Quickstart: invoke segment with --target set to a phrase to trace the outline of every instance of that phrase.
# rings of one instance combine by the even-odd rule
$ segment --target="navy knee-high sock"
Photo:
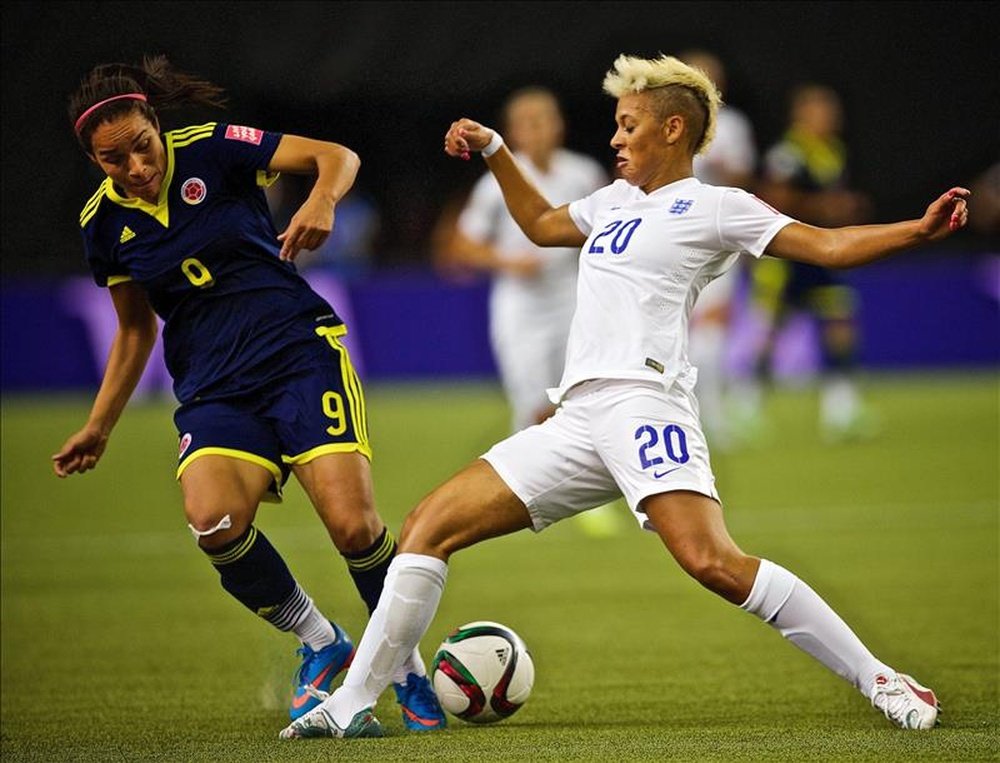
[[[219,573],[223,588],[246,607],[282,631],[289,631],[295,628],[310,608],[311,600],[298,585],[279,554],[263,534],[251,525],[240,537],[216,549],[203,549]]]
[[[387,571],[396,551],[396,541],[386,528],[378,538],[370,547],[359,552],[343,554],[353,580],[371,615],[378,603]]]

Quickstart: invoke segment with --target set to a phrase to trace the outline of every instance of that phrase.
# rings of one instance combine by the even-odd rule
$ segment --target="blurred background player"
[[[435,250],[439,265],[448,268],[462,267],[488,273],[492,277],[489,304],[490,342],[511,413],[510,432],[515,432],[548,419],[556,411],[545,391],[557,386],[563,370],[569,329],[576,303],[578,248],[538,248],[526,237],[507,210],[500,187],[488,171],[477,182],[453,225],[442,217],[444,231]],[[501,116],[511,148],[528,177],[554,201],[561,204],[586,196],[609,182],[606,172],[594,158],[564,148],[565,123],[557,97],[545,87],[529,86],[513,92],[504,103]],[[611,505],[581,518],[580,525],[588,534],[601,535],[615,533],[617,521]]]
[[[689,343],[689,360],[698,370],[696,392],[705,433],[710,443],[722,450],[731,445],[732,434],[728,425],[726,398],[727,384],[726,358],[730,323],[732,319],[734,295],[743,271],[739,261],[730,270],[707,285],[700,294],[691,316]],[[708,184],[751,190],[758,160],[753,128],[750,121],[742,111],[723,102],[718,111],[715,137],[708,149],[694,159],[694,177]],[[705,72],[715,84],[720,95],[724,100],[727,90],[726,71],[720,59],[706,50],[692,49],[677,56],[680,60]]]
[[[451,233],[437,252],[440,265],[461,266],[489,273],[492,279],[489,303],[491,344],[511,413],[511,432],[545,421],[554,411],[545,390],[557,385],[562,372],[569,329],[576,302],[578,250],[571,248],[538,248],[528,240],[507,211],[500,188],[489,171],[478,180]],[[565,124],[556,96],[544,87],[532,86],[515,91],[504,104],[502,118],[513,152],[533,182],[561,204],[588,194],[607,183],[607,174],[595,159],[563,148]]]
[[[766,322],[765,336],[758,351],[752,378],[741,391],[741,415],[750,433],[760,429],[763,388],[771,380],[775,342],[789,317],[797,310],[805,310],[818,320],[821,351],[820,427],[825,439],[833,440],[874,435],[876,427],[872,414],[863,408],[854,379],[858,341],[855,317],[858,305],[856,293],[832,270],[821,266],[765,257],[752,268],[752,302]],[[865,195],[850,189],[847,168],[847,151],[841,137],[844,116],[840,98],[830,87],[806,83],[796,88],[790,96],[790,123],[785,135],[765,154],[763,176],[756,192],[766,201],[802,222],[823,227],[842,227],[866,222],[871,205]]]

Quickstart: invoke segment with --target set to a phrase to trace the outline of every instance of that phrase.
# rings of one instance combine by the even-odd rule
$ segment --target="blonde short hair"
[[[686,64],[672,56],[662,55],[655,59],[646,59],[622,54],[616,59],[612,69],[606,74],[603,84],[604,92],[618,99],[627,94],[654,91],[660,116],[664,118],[673,114],[680,113],[692,128],[692,134],[699,132],[696,128],[701,126],[700,134],[692,139],[694,155],[705,151],[714,137],[718,110],[722,102],[719,92],[707,74],[699,68]]]

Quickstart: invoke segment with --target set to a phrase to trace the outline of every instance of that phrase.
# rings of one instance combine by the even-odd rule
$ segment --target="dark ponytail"
[[[144,57],[140,66],[120,63],[101,64],[92,69],[69,98],[68,115],[81,147],[90,154],[92,132],[99,124],[134,110],[139,111],[151,122],[156,122],[156,110],[173,108],[187,104],[194,104],[215,107],[225,107],[226,101],[222,88],[208,81],[174,69],[164,55]]]

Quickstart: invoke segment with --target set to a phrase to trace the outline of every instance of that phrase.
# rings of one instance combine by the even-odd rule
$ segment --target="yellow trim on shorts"
[[[350,442],[348,443],[333,443],[319,446],[294,456],[282,456],[282,460],[285,464],[294,465],[306,464],[321,456],[331,454],[357,452],[363,454],[370,462],[372,458],[372,451],[366,442]]]
[[[116,275],[107,277],[107,287],[112,287],[119,284],[129,282],[133,280],[131,276],[127,275]]]
[[[371,461],[372,455],[368,432],[367,417],[364,396],[360,380],[351,362],[347,348],[339,341],[339,337],[347,335],[347,328],[343,323],[335,326],[323,327],[316,327],[315,331],[317,335],[326,339],[330,346],[338,352],[344,390],[347,396],[352,421],[360,452],[364,453]]]
[[[220,447],[206,447],[198,449],[182,460],[177,469],[176,479],[180,479],[183,473],[192,462],[203,456],[210,455],[217,455],[224,456],[253,463],[263,467],[269,471],[274,479],[279,491],[281,486],[282,476],[282,470],[278,465],[256,454],[240,450]]]

